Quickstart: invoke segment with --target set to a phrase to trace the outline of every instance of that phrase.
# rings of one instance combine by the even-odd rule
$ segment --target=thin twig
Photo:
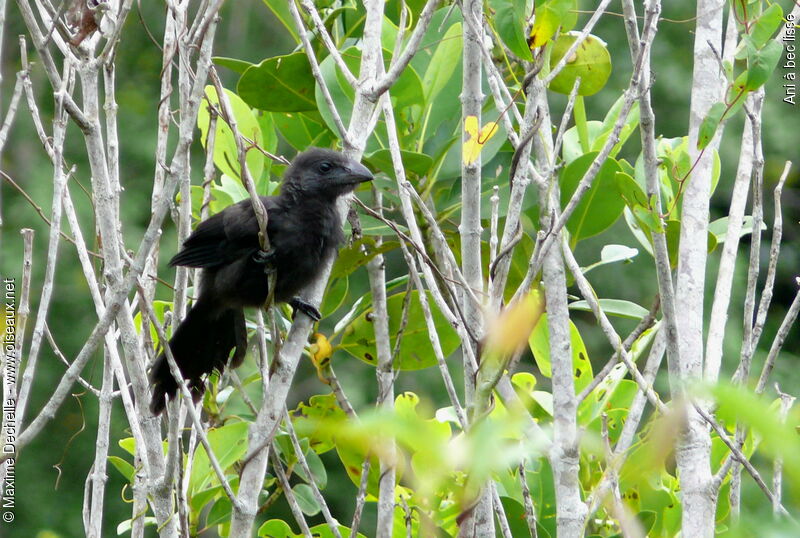
[[[735,460],[739,462],[748,472],[770,501],[773,502],[774,498],[773,494],[753,465],[730,438],[721,426],[702,408],[703,406],[693,402],[693,406],[697,413],[708,423],[718,436],[731,452]],[[795,520],[781,504],[777,509],[784,516],[793,521]]]

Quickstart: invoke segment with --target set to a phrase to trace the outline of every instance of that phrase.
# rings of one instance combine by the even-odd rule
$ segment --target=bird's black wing
[[[170,266],[182,266],[200,268],[211,268],[224,265],[251,253],[259,248],[258,235],[258,224],[250,200],[247,199],[229,207],[199,224],[193,233],[188,237],[180,251],[170,260]],[[261,197],[268,212],[276,207],[273,197]]]

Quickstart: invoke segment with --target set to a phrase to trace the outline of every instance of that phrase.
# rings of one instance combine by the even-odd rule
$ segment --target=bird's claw
[[[315,322],[321,320],[321,314],[317,308],[311,304],[298,297],[293,297],[289,303],[294,310],[293,319],[295,318],[298,311],[305,314]]]
[[[258,264],[264,266],[264,274],[270,274],[275,272],[275,268],[273,265],[276,255],[274,248],[267,251],[261,250],[256,251],[252,256],[252,260]]]

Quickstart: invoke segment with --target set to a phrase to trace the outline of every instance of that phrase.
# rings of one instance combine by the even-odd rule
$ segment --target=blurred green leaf
[[[290,412],[294,427],[299,438],[308,439],[310,447],[319,455],[332,449],[335,444],[331,428],[325,427],[326,424],[336,424],[347,419],[344,411],[338,406],[335,395],[331,393],[323,395],[319,394],[311,397],[308,404],[300,402],[296,408]]]
[[[321,508],[313,494],[312,489],[308,484],[297,484],[292,487],[292,491],[302,512],[308,516],[313,516],[320,512]]]

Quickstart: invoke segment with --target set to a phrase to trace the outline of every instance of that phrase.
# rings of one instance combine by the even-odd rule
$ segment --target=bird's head
[[[318,148],[312,148],[297,155],[285,172],[282,190],[293,194],[323,196],[327,198],[334,198],[352,192],[359,184],[373,179],[373,175],[366,167],[336,151]]]

